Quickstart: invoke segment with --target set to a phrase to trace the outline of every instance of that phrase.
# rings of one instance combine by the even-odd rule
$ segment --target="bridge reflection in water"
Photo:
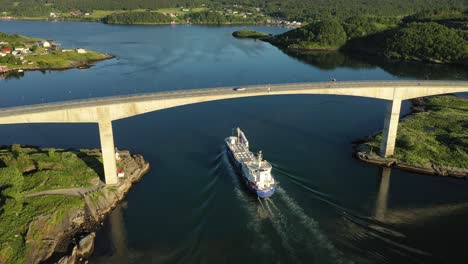
[[[95,243],[95,251],[99,251],[98,255],[94,254],[90,260],[90,262],[124,264],[130,263],[130,252],[127,243],[127,236],[124,217],[124,212],[127,202],[125,201],[116,206],[109,214],[105,220],[105,225],[102,229],[98,231],[99,233],[96,238]]]
[[[391,168],[386,167],[382,167],[382,174],[380,180],[379,189],[376,201],[375,206],[374,218],[379,221],[384,222],[387,209],[389,188],[390,182]]]

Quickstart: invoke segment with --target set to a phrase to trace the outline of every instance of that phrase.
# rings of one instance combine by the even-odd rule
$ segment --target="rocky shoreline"
[[[361,161],[372,164],[385,167],[392,167],[412,172],[432,175],[445,176],[468,179],[468,168],[462,168],[446,166],[433,163],[422,165],[409,164],[391,157],[384,158],[373,152],[372,148],[365,144],[367,142],[376,135],[380,133],[380,131],[372,135],[360,140],[354,141],[354,156]],[[424,98],[418,98],[411,100],[412,106],[412,112],[406,116],[401,118],[399,122],[404,122],[412,117],[416,113],[427,111]]]
[[[412,172],[424,174],[443,176],[448,176],[458,178],[463,178],[468,179],[468,169],[455,167],[443,166],[435,164],[419,165],[415,165],[406,163],[393,158],[383,158],[378,155],[373,153],[369,153],[369,149],[365,148],[367,146],[360,145],[355,146],[355,156],[360,160],[372,164],[385,167],[392,167]]]
[[[25,239],[27,250],[25,264],[42,263],[57,263],[64,264],[87,263],[87,258],[89,258],[93,252],[94,246],[95,231],[102,225],[102,221],[107,215],[119,202],[123,200],[133,184],[139,181],[144,174],[149,170],[149,163],[145,161],[141,155],[132,155],[127,151],[119,151],[120,160],[118,160],[118,166],[123,169],[126,173],[125,177],[120,179],[119,183],[115,185],[103,185],[96,182],[96,189],[82,194],[85,204],[84,208],[80,208],[69,210],[63,215],[57,216],[56,213],[41,216],[30,223]]]

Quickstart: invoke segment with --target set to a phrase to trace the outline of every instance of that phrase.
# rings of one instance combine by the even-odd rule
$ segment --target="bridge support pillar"
[[[402,101],[400,98],[394,98],[392,101],[388,102],[384,124],[383,135],[380,148],[380,154],[382,157],[386,157],[390,156],[394,154],[397,131],[399,120]]]
[[[113,136],[112,121],[109,116],[108,109],[103,110],[99,109],[98,112],[98,121],[100,138],[102,155],[103,159],[103,164],[106,184],[117,184],[118,182],[115,153],[114,140]]]

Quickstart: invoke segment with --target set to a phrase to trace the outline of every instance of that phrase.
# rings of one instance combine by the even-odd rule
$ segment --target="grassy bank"
[[[463,98],[448,95],[424,98],[426,111],[413,114],[412,116],[405,121],[399,123],[394,158],[402,162],[412,165],[426,166],[432,164],[440,166],[463,168],[468,168],[468,100]],[[368,147],[368,150],[378,154],[382,135],[380,134],[363,144]]]
[[[258,38],[270,36],[266,33],[253,30],[243,29],[241,30],[239,30],[232,33],[233,36],[237,38]]]
[[[55,221],[67,211],[76,208],[84,207],[84,200],[80,197],[57,195],[42,196],[26,198],[25,194],[54,189],[90,186],[99,182],[98,172],[102,169],[99,154],[88,150],[72,151],[51,148],[47,149],[30,148],[14,145],[12,147],[0,147],[0,263],[23,263],[25,259],[25,253],[28,248],[27,237],[29,224],[38,217],[44,215],[55,214],[49,221]],[[41,238],[40,234],[36,234],[37,238]]]
[[[50,53],[42,54],[37,54],[27,55],[23,56],[25,63],[15,60],[1,64],[7,66],[11,70],[15,70],[19,69],[28,70],[51,69],[65,69],[88,65],[87,64],[91,62],[108,59],[113,57],[110,55],[104,54],[93,51],[87,51],[87,53],[81,54],[75,51],[64,52],[60,51],[55,51]]]
[[[4,66],[1,71],[8,71],[21,69],[26,70],[55,69],[64,69],[84,66],[91,62],[112,58],[112,56],[89,50],[81,49],[61,49],[59,45],[52,41],[47,41],[37,38],[32,38],[15,34],[10,35],[0,32],[0,51],[4,52],[0,57],[0,66]],[[43,43],[47,43],[45,46]]]

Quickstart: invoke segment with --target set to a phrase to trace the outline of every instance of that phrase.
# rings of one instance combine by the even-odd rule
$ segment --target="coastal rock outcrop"
[[[149,164],[139,155],[132,155],[127,151],[119,151],[120,159],[117,165],[126,172],[125,177],[120,179],[119,184],[110,186],[102,185],[102,187],[88,193],[84,193],[83,196],[85,206],[64,212],[55,212],[52,214],[40,216],[30,223],[25,240],[28,248],[26,252],[26,264],[45,263],[51,263],[70,264],[81,263],[90,257],[94,249],[94,245],[95,231],[105,217],[124,197],[134,183],[140,180],[143,175],[149,170]]]

